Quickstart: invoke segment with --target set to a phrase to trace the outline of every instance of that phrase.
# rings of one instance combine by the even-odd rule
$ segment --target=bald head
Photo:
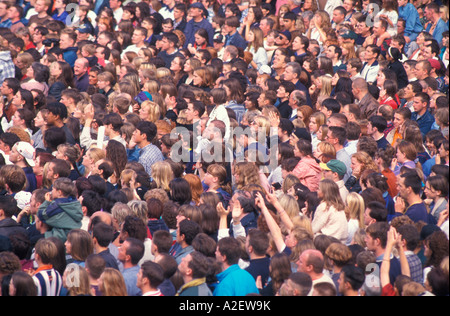
[[[356,78],[353,82],[352,86],[355,90],[356,89],[363,91],[368,91],[368,85],[366,81],[362,78]]]
[[[105,212],[101,211],[97,211],[90,217],[90,221],[89,225],[90,229],[96,224],[100,222],[102,222],[108,225],[112,226],[112,217],[110,213]]]

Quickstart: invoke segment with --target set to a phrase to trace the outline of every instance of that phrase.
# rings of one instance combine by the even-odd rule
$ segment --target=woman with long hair
[[[398,108],[400,104],[400,100],[398,94],[397,95],[398,89],[397,83],[394,80],[386,79],[383,84],[383,86],[380,91],[379,97],[379,101],[380,105],[387,105],[391,106],[394,110]]]
[[[317,146],[320,142],[321,140],[318,139],[317,134],[319,130],[319,129],[322,125],[326,124],[326,117],[324,113],[319,111],[315,112],[310,116],[309,121],[309,126],[308,124],[309,131],[311,135],[312,141],[311,141],[313,148],[313,152],[316,150]]]
[[[359,151],[351,156],[351,164],[352,174],[346,182],[345,185],[349,192],[355,192],[359,193],[362,189],[360,184],[360,180],[362,173],[366,170],[370,170],[377,171],[378,167],[372,158],[364,151]]]
[[[302,184],[306,186],[309,190],[314,192],[317,191],[322,173],[322,169],[314,158],[312,149],[312,145],[310,142],[303,139],[301,139],[294,145],[294,155],[300,159],[297,165],[292,172],[293,175],[297,176]]]
[[[121,173],[124,170],[128,160],[126,150],[124,146],[120,142],[113,140],[109,140],[106,149],[106,158],[112,162],[114,166],[114,173],[111,177],[111,183],[115,184],[119,184],[119,181]]]
[[[155,102],[148,100],[147,100],[143,102],[142,103],[139,110],[139,116],[141,120],[145,121],[149,121],[154,123],[158,120],[160,119],[161,115],[159,106]]]
[[[227,172],[225,167],[221,165],[217,164],[211,164],[207,169],[207,171],[204,177],[203,182],[208,188],[207,192],[214,192],[218,194],[220,199],[225,209],[228,205],[229,201],[231,198],[231,189],[230,184],[226,182],[227,180]]]
[[[402,140],[396,147],[396,158],[392,159],[391,169],[397,177],[400,173],[402,167],[413,169],[417,167],[415,161],[417,157],[417,151],[414,145],[408,141]]]
[[[268,58],[267,53],[264,47],[264,36],[263,32],[260,28],[256,26],[252,26],[248,33],[248,46],[245,50],[253,54],[253,58],[250,64],[254,69],[258,70],[264,65],[268,65]]]
[[[348,233],[348,224],[345,212],[345,205],[340,194],[338,185],[333,180],[327,179],[322,179],[319,184],[318,196],[321,200],[321,202],[317,208],[312,221],[312,227],[314,235],[323,234],[334,237],[344,243],[347,241]]]
[[[191,174],[185,174],[184,178],[190,185],[192,194],[192,198],[193,202],[197,205],[199,205],[200,201],[201,194],[204,192],[202,183],[200,179],[197,175]],[[153,171],[153,166],[152,169]]]
[[[194,71],[202,66],[201,61],[193,57],[186,59],[183,70],[186,74],[179,80],[178,84],[184,84],[193,85]]]
[[[170,70],[172,71],[174,82],[177,86],[180,82],[180,81],[186,74],[185,70],[184,72],[184,67],[186,60],[187,59],[181,56],[176,56],[172,61],[170,66]]]
[[[43,91],[44,95],[47,96],[49,91],[48,82],[50,75],[50,71],[48,67],[38,62],[34,62],[27,70],[26,75],[28,79],[27,81],[21,84],[21,88],[29,90],[36,89]]]
[[[327,34],[332,30],[330,17],[326,11],[318,10],[310,23],[310,27],[307,32],[306,36],[310,39],[314,39],[318,41],[321,46],[327,41]]]
[[[168,193],[170,192],[170,183],[174,178],[173,172],[170,164],[166,161],[157,161],[159,162],[155,162],[152,166],[152,189],[154,188],[158,188],[162,189]]]
[[[37,296],[37,288],[32,277],[28,273],[21,271],[17,271],[12,274],[9,285],[9,296],[25,297],[26,296]]]
[[[54,97],[57,101],[61,101],[61,92],[66,89],[75,87],[74,81],[73,72],[70,65],[66,62],[62,61],[55,61],[50,66],[50,75],[49,84],[50,86],[48,94]]]
[[[81,151],[78,145],[62,144],[60,145],[59,145],[57,149],[56,158],[66,160],[70,163],[71,167],[71,171],[69,177],[70,179],[74,181],[78,179],[78,178],[82,176],[81,173],[78,168],[78,162],[80,158],[81,154]]]
[[[320,141],[322,142],[319,142],[316,149],[313,154],[315,158],[320,162],[318,163],[327,163],[331,160],[336,158],[336,150],[332,144],[328,142],[324,141]]]
[[[86,152],[83,157],[82,164],[84,166],[85,170],[85,175],[87,178],[90,174],[91,176],[92,171],[94,168],[96,163],[100,160],[105,159],[106,156],[104,151],[102,149],[95,147],[90,147]]]
[[[347,195],[346,203],[345,212],[348,222],[348,235],[347,240],[345,244],[349,246],[352,242],[355,232],[359,229],[364,229],[365,227],[364,219],[365,207],[364,200],[359,193],[352,192]]]
[[[211,91],[212,86],[213,87],[214,83],[209,72],[206,67],[201,67],[194,70],[193,75],[193,87],[196,87],[202,89],[202,90],[207,92]]]
[[[277,294],[285,280],[289,278],[292,273],[291,262],[289,258],[286,254],[282,253],[278,253],[271,257],[269,268],[270,274],[270,280],[268,284],[264,287],[260,289],[260,293],[264,296],[274,296]],[[261,285],[258,286],[261,287]]]
[[[33,112],[31,110],[23,108],[18,108],[12,117],[11,122],[12,122],[12,126],[15,126],[19,127],[27,132],[30,136],[30,138],[33,134],[35,130],[34,124],[33,124],[35,116]]]
[[[33,94],[28,90],[21,88],[20,88],[14,96],[11,104],[14,105],[17,109],[24,108],[25,108],[34,112],[35,112]]]
[[[104,272],[101,275],[99,281],[99,287],[100,291],[105,297],[110,296],[127,296],[127,291],[125,281],[123,276],[121,272],[116,269],[112,268],[105,268]]]
[[[92,238],[88,232],[82,229],[73,229],[68,233],[66,242],[65,243],[66,250],[66,254],[70,255],[71,259],[67,263],[75,263],[83,267],[85,266],[86,258],[94,252],[94,246],[92,240]]]

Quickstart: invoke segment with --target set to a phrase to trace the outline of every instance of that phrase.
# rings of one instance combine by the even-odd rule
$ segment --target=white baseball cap
[[[35,149],[30,143],[22,141],[19,142],[15,144],[17,152],[25,158],[28,164],[32,167],[36,166],[35,165],[34,160],[35,153]]]

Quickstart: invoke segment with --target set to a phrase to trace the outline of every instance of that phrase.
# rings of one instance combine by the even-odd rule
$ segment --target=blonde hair
[[[322,153],[322,157],[321,161],[325,163],[333,159],[336,159],[336,150],[334,146],[330,143],[325,141],[321,141],[317,146],[317,150],[318,148]]]
[[[75,263],[71,263],[66,266],[66,271],[70,271],[71,275],[76,278],[77,282],[71,282],[67,284],[69,296],[91,295],[91,287],[90,283],[89,276],[85,268]],[[74,271],[77,275],[73,275]]]
[[[336,210],[337,211],[343,211],[345,210],[345,206],[344,202],[343,202],[340,194],[338,185],[333,181],[329,179],[322,179],[319,183],[319,188],[323,195],[322,202],[326,204],[326,210],[328,210],[332,205]]]
[[[234,168],[234,173],[237,173],[239,176],[237,181],[236,182],[236,188],[242,190],[246,185],[251,183],[261,185],[261,183],[259,175],[259,171],[255,164],[250,162],[237,162]]]
[[[160,119],[161,113],[160,108],[158,104],[152,101],[148,100],[145,100],[141,105],[141,109],[144,108],[148,108],[148,116],[147,121],[153,122],[154,123],[158,120]]]
[[[117,270],[113,268],[105,268],[105,269],[101,276],[102,281],[100,284],[100,290],[104,296],[127,296],[126,284],[125,283],[124,278],[121,273]]]
[[[271,126],[268,117],[267,117],[263,115],[256,115],[254,119],[255,123],[258,125],[259,129],[263,129],[262,130],[265,134],[266,137],[269,136]],[[264,139],[265,141],[265,138]]]
[[[367,152],[361,151],[354,153],[351,157],[351,158],[355,158],[362,166],[359,174],[358,177],[360,177],[362,173],[366,170],[378,170],[378,167],[374,161]]]
[[[130,187],[130,183],[133,179],[136,180],[137,174],[133,169],[124,169],[121,173],[120,177],[121,181],[122,187]]]
[[[364,200],[361,195],[355,192],[352,192],[347,195],[346,202],[345,212],[348,220],[353,219],[357,219],[360,228],[364,228],[364,217],[365,207]]]
[[[292,220],[300,215],[300,211],[298,203],[296,199],[292,196],[288,194],[281,194],[279,198],[278,199],[280,204]]]
[[[159,162],[155,162],[152,166],[152,175],[151,175],[156,184],[158,188],[164,189],[167,192],[171,191],[170,190],[169,185],[170,181],[174,178],[174,175],[171,166],[168,162],[164,161],[157,161]]]
[[[322,83],[322,87],[320,91],[319,96],[330,96],[333,88],[332,85],[332,77],[329,75],[324,75],[320,77],[320,79]]]

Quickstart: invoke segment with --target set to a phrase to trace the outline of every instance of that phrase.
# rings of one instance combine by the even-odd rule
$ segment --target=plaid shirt
[[[0,85],[4,83],[2,82],[7,78],[15,78],[15,66],[12,60],[10,51],[0,51]]]
[[[410,272],[411,278],[413,281],[418,283],[423,284],[423,270],[422,263],[419,257],[411,251],[406,251],[405,253],[410,268]]]
[[[149,144],[141,149],[140,154],[139,152],[140,157],[138,162],[144,166],[146,172],[151,176],[151,167],[155,162],[164,160],[164,157],[162,153],[159,149],[159,148],[152,144]]]

